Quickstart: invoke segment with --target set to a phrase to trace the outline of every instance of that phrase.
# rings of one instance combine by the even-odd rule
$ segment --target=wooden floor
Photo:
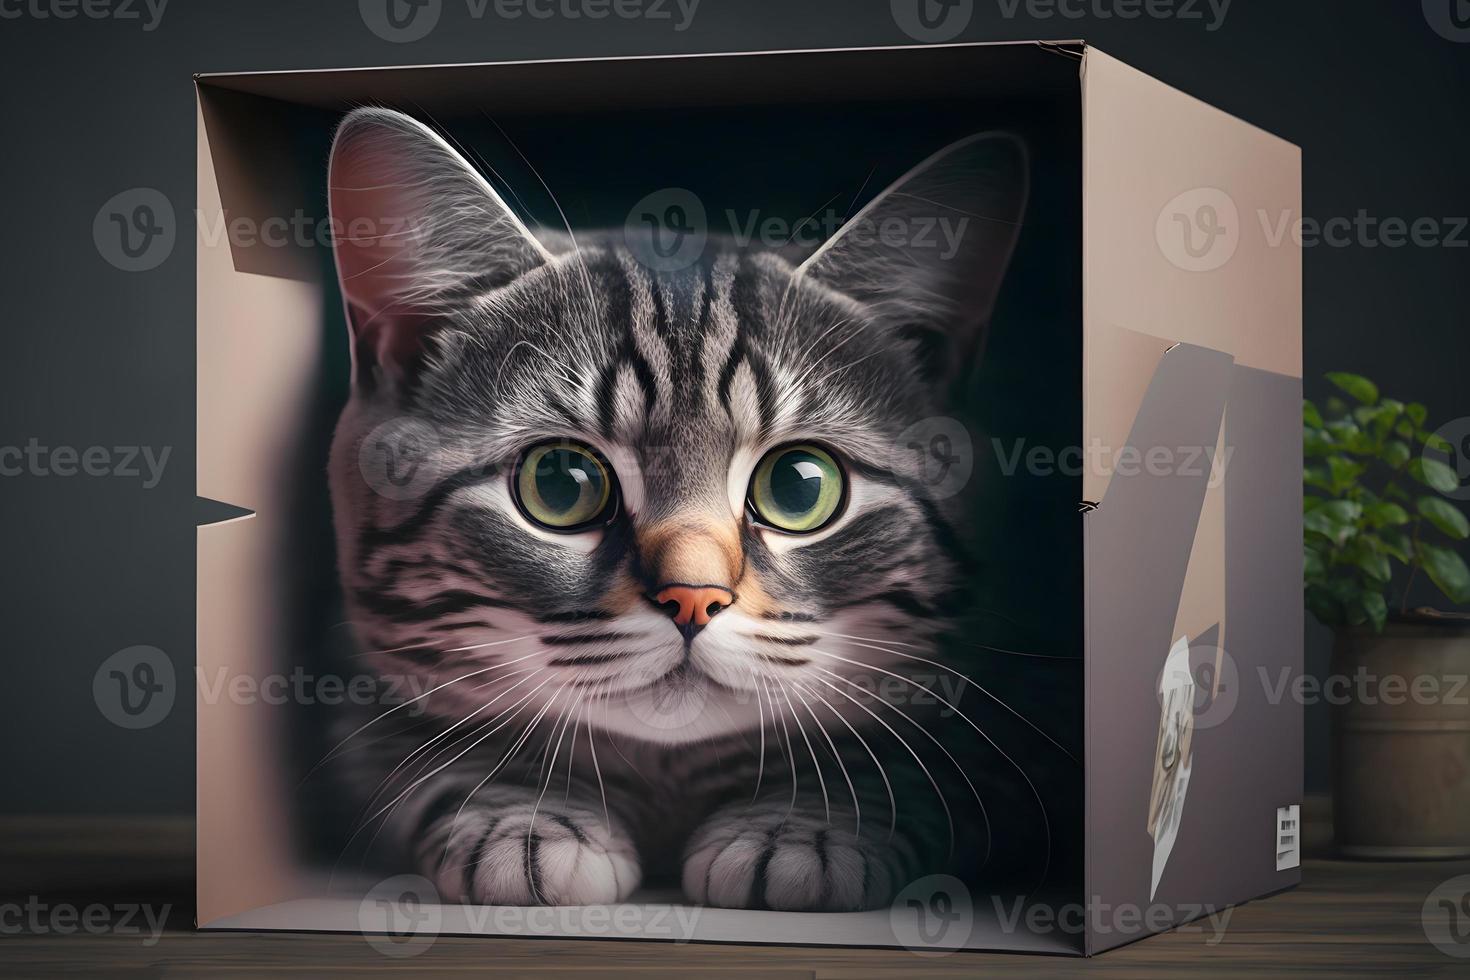
[[[81,975],[172,977],[320,976],[493,974],[498,976],[679,977],[690,975],[799,978],[826,977],[1064,976],[1173,977],[1185,973],[1262,978],[1306,972],[1470,977],[1470,958],[1455,959],[1427,942],[1420,911],[1429,893],[1445,879],[1470,873],[1470,862],[1370,863],[1334,860],[1318,825],[1301,888],[1235,909],[1219,942],[1210,930],[1163,934],[1090,960],[960,953],[937,957],[898,951],[682,945],[660,943],[440,937],[413,959],[390,960],[357,935],[197,933],[192,930],[192,827],[186,820],[107,824],[29,819],[0,821],[0,977],[34,977],[81,971]],[[146,922],[138,934],[36,934],[21,921],[32,895],[48,909],[147,903],[155,909],[171,906],[161,937],[149,945]]]

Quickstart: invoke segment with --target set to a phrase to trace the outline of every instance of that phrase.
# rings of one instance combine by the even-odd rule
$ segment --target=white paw
[[[686,897],[693,903],[732,908],[765,908],[787,911],[853,911],[886,906],[909,877],[900,844],[854,836],[852,816],[833,813],[831,825],[823,815],[764,803],[724,808],[711,817],[692,837],[683,866],[683,886]]]
[[[641,872],[636,853],[627,836],[615,822],[610,830],[601,813],[558,802],[551,804],[514,803],[495,807],[468,808],[455,819],[452,815],[428,834],[420,853],[423,865],[435,869],[432,876],[442,896],[459,896],[461,901],[491,905],[579,905],[616,903],[628,897],[640,882]],[[453,819],[446,849],[444,827]]]

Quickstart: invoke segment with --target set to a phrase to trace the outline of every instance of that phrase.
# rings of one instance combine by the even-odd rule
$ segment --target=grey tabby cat
[[[399,112],[364,107],[340,124],[329,168],[337,263],[352,336],[354,387],[336,432],[330,469],[342,581],[362,657],[382,674],[414,674],[428,692],[420,719],[360,730],[354,780],[367,817],[447,898],[486,904],[578,904],[623,901],[644,881],[679,881],[688,902],[743,908],[853,910],[884,906],[916,875],[984,865],[1006,811],[1036,834],[1041,802],[989,777],[1003,762],[981,730],[937,706],[955,666],[936,659],[963,606],[970,569],[956,527],[960,499],[932,500],[918,477],[923,458],[896,440],[914,422],[945,414],[944,388],[974,356],[1016,238],[1026,196],[1026,155],[1016,139],[990,133],[952,144],[907,173],[801,265],[714,239],[690,267],[663,272],[639,262],[625,235],[534,235],[472,166],[433,131]],[[965,230],[957,255],[919,240],[938,218]],[[376,467],[415,466],[407,482],[375,479]]]

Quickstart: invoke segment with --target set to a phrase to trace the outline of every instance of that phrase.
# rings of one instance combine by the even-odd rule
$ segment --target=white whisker
[[[843,725],[849,730],[873,761],[886,790],[890,806],[890,821],[888,837],[891,841],[896,829],[896,799],[886,771],[877,755],[853,725],[828,701],[819,692],[803,687],[802,689],[824,704]]]
[[[571,703],[563,711],[563,719],[561,723],[561,732],[556,738],[555,748],[551,752],[549,763],[545,765],[545,779],[528,821],[526,836],[526,848],[529,855],[534,832],[534,824],[540,808],[555,772],[556,761],[567,727],[567,718],[576,716],[577,704]],[[527,875],[527,882],[531,889],[533,898],[541,902],[541,897],[536,890],[535,875]]]
[[[827,681],[817,677],[818,681],[831,688],[838,694],[851,701],[886,729],[912,757],[934,789],[944,810],[952,849],[955,841],[953,818],[943,791],[918,754],[900,734],[874,712],[841,689]],[[851,685],[857,687],[853,682],[838,677]],[[832,673],[824,670],[823,673]]]
[[[791,712],[792,718],[795,722],[812,759],[824,804],[825,823],[831,825],[831,809],[827,791],[819,760],[797,713],[784,684],[778,678],[774,678]]]
[[[1004,701],[968,676],[934,660],[858,641],[852,640],[854,644],[880,652],[916,661],[948,671],[974,687],[1044,738],[1071,760],[1079,765],[1080,761],[1064,746],[1049,734],[1014,709]],[[978,729],[976,725],[955,706],[928,688],[923,688],[947,707]],[[850,660],[846,661],[869,669],[874,669],[907,683],[914,684],[912,680],[872,665]],[[827,652],[826,655],[844,659]]]
[[[966,640],[956,640],[951,641],[967,646],[1002,654],[1040,660],[1050,660],[1071,663],[1081,663],[1077,658],[1046,654],[1038,654],[1012,650]],[[823,635],[848,639],[863,640],[888,645],[919,649],[925,648],[917,644],[883,638],[860,636],[816,630]]]
[[[790,804],[788,810],[788,817],[794,813],[798,796],[798,777],[795,760],[795,755],[790,738],[784,710],[780,715],[780,720],[782,727],[784,746],[784,753],[789,764],[792,783]],[[773,698],[767,685],[767,696],[775,711],[776,706]],[[763,677],[763,684],[767,683]]]
[[[319,768],[334,757],[337,752],[348,742],[362,732],[397,711],[426,698],[439,691],[473,677],[514,664],[537,654],[533,653],[517,660],[491,665],[465,674],[443,683],[415,697],[391,707],[386,711],[365,723],[344,738],[317,763],[307,775],[307,779]],[[516,639],[527,639],[529,635],[486,645],[487,646],[512,642]]]
[[[1021,766],[992,739],[984,730],[957,707],[932,690],[910,679],[876,666],[856,661],[810,647],[812,651],[858,666],[878,671],[926,692],[947,707],[968,724],[999,754],[1017,771],[1030,789],[1040,809],[1044,825],[1044,836],[1047,843],[1047,857],[1041,880],[1043,883],[1049,870],[1050,856],[1050,827],[1049,818],[1043,799],[1030,777]]]

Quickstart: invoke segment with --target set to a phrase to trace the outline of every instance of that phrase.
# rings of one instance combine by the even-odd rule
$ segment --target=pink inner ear
[[[346,297],[370,317],[390,304],[394,296],[412,285],[414,265],[415,202],[389,188],[374,186],[373,181],[387,179],[386,175],[373,173],[350,157],[334,159],[331,194],[331,209],[337,224],[334,246],[341,285]]]
[[[416,236],[424,231],[426,200],[421,190],[424,177],[414,171],[416,148],[404,132],[374,126],[341,133],[333,154],[329,179],[330,205],[334,221],[336,265],[353,336],[355,376],[360,383],[374,384],[380,379],[396,385],[413,376],[422,354],[424,335],[434,318],[413,303],[423,241]]]
[[[329,193],[339,280],[352,331],[358,379],[381,377],[390,382],[410,375],[420,361],[426,332],[434,328],[433,293],[466,282],[505,284],[551,257],[490,186],[446,141],[415,120],[393,110],[365,107],[350,112],[337,131],[329,169]]]
[[[337,160],[333,169],[332,208],[340,223],[335,244],[338,271],[353,335],[357,379],[369,382],[380,377],[396,384],[412,376],[422,351],[423,332],[432,318],[403,297],[412,289],[416,263],[413,220],[408,216],[409,202],[391,189],[372,186],[372,180],[383,178],[345,161]]]
[[[424,342],[436,318],[425,312],[389,307],[372,314],[350,299],[348,305],[353,339],[355,376],[360,383],[372,384],[381,378],[397,385],[409,381],[417,371],[424,349]]]

